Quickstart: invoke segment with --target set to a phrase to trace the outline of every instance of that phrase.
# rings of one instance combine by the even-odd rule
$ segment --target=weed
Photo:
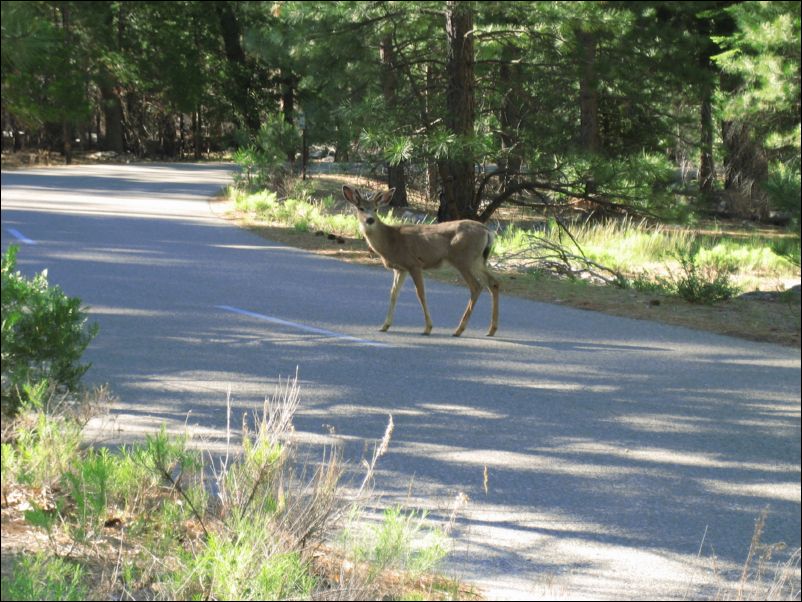
[[[113,472],[113,465],[115,461],[107,449],[103,448],[98,451],[90,450],[86,455],[76,462],[74,468],[64,474],[68,495],[75,507],[75,518],[77,522],[72,535],[79,542],[84,542],[96,536],[104,521],[108,503],[109,480]]]
[[[703,265],[696,258],[689,255],[677,255],[681,268],[681,274],[672,277],[670,281],[677,295],[691,303],[711,304],[722,301],[728,300],[739,293],[739,289],[731,281],[731,276],[734,271],[732,264],[714,262]]]
[[[88,590],[85,584],[85,573],[81,565],[59,558],[49,557],[41,552],[34,555],[26,557],[17,562],[10,577],[2,580],[2,600],[28,600],[32,601],[47,600],[82,601],[88,599]]]
[[[63,474],[69,471],[79,456],[81,437],[79,424],[69,418],[48,416],[43,410],[27,415],[16,424],[15,431],[15,443],[18,481],[29,486],[50,488],[58,482]]]
[[[385,510],[381,523],[368,530],[358,527],[362,518],[359,509],[353,509],[350,522],[351,526],[342,533],[343,541],[346,546],[354,549],[357,560],[369,563],[371,573],[377,574],[387,569],[403,569],[410,572],[414,576],[434,570],[447,554],[447,538],[444,532],[428,525],[426,512],[422,511],[404,511],[399,506]]]

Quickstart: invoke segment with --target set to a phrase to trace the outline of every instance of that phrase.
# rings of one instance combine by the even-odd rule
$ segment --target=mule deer
[[[486,263],[494,237],[493,233],[480,222],[465,220],[426,225],[412,225],[390,226],[382,222],[375,211],[389,204],[396,189],[391,189],[364,197],[354,188],[343,186],[343,197],[356,208],[361,230],[370,248],[380,256],[385,267],[393,270],[394,276],[387,315],[380,331],[386,331],[391,327],[398,295],[408,273],[412,276],[425,321],[424,335],[431,334],[432,324],[426,301],[423,277],[423,270],[439,267],[445,261],[454,266],[461,274],[470,290],[470,299],[460,322],[453,335],[460,336],[465,329],[483,286],[488,288],[492,296],[492,310],[491,321],[487,336],[494,336],[498,325],[499,283],[487,268]]]

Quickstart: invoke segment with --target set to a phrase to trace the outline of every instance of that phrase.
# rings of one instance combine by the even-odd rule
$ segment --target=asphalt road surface
[[[403,502],[431,509],[433,518],[446,516],[460,491],[471,498],[455,529],[454,549],[445,572],[483,586],[490,598],[687,598],[714,593],[726,577],[739,574],[760,512],[769,509],[763,542],[800,546],[800,350],[502,296],[500,330],[494,339],[484,337],[491,309],[485,292],[462,339],[450,336],[466,304],[468,289],[427,281],[428,298],[435,328],[431,337],[420,336],[422,316],[409,281],[400,296],[394,328],[380,334],[392,275],[383,269],[351,265],[266,241],[219,218],[208,199],[231,178],[227,165],[144,164],[24,170],[2,173],[2,247],[20,244],[19,268],[29,274],[47,267],[51,281],[83,300],[102,329],[85,356],[94,365],[85,378],[92,383],[108,383],[121,400],[102,428],[109,441],[132,441],[166,421],[178,432],[189,423],[213,446],[220,443],[226,423],[226,394],[230,387],[236,414],[260,405],[281,378],[300,373],[302,401],[295,423],[300,439],[316,444],[338,441],[354,465],[384,432],[389,413],[396,425],[389,453],[381,460],[376,486],[384,504]]]

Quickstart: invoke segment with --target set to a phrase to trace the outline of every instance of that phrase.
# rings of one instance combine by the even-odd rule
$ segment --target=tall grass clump
[[[591,271],[600,272],[599,266],[616,275],[612,278],[594,276],[594,280],[631,286],[643,290],[679,296],[693,303],[713,303],[728,299],[739,293],[746,284],[759,278],[791,278],[799,275],[799,241],[791,237],[768,238],[763,236],[744,237],[721,235],[697,234],[687,230],[667,228],[629,220],[576,224],[565,227],[553,220],[540,230],[526,230],[512,226],[502,231],[496,239],[494,251],[498,268],[518,270],[529,267],[574,277],[587,270],[586,265],[594,264]]]
[[[14,573],[2,579],[2,600],[37,601],[43,600],[80,601],[88,599],[89,588],[86,582],[85,570],[80,564],[40,552],[21,559],[15,567]]]
[[[232,192],[236,208],[240,211],[254,214],[258,219],[290,227],[297,231],[306,232],[322,231],[351,238],[361,237],[357,218],[350,213],[338,213],[333,210],[333,201],[330,196],[318,201],[307,198],[293,198],[279,199],[277,193],[270,191],[262,191],[251,193],[236,190]]]

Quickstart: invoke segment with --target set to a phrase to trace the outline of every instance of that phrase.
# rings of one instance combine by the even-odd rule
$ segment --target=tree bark
[[[579,97],[580,111],[580,146],[582,150],[592,153],[598,152],[601,146],[600,141],[598,110],[598,96],[596,64],[597,37],[595,33],[577,30],[576,35],[578,46],[580,65]]]
[[[697,23],[697,31],[700,39],[708,41],[699,49],[698,60],[699,66],[706,80],[702,82],[701,92],[700,115],[700,151],[698,180],[700,193],[710,200],[714,191],[715,177],[715,168],[713,154],[714,126],[713,117],[714,67],[711,57],[718,52],[718,47],[711,39],[711,24],[708,18],[698,18]]]
[[[69,121],[66,112],[69,110],[62,108],[62,128],[63,152],[66,165],[72,165],[72,125]],[[70,40],[70,11],[68,2],[61,2],[61,8],[62,26],[66,42],[69,48]]]
[[[282,68],[279,74],[279,82],[281,86],[281,97],[280,101],[282,114],[285,122],[289,124],[293,124],[295,115],[295,92],[297,83],[297,79],[293,74]],[[287,160],[294,170],[295,156],[295,149],[287,150]]]
[[[397,107],[398,76],[395,53],[392,36],[387,34],[382,37],[380,44],[380,55],[382,66],[382,86],[384,101],[390,111],[394,111]],[[388,188],[396,188],[390,206],[399,207],[408,206],[406,183],[405,162],[403,161],[395,165],[388,164]]]
[[[765,151],[759,143],[754,140],[748,126],[741,122],[728,121],[722,124],[722,135],[726,152],[725,165],[725,185],[730,205],[729,210],[739,217],[765,219],[769,218],[769,205],[768,196],[765,190],[765,184],[768,178],[768,158]]]
[[[445,122],[447,129],[457,136],[458,144],[451,157],[438,161],[438,168],[443,188],[446,219],[476,218],[474,159],[464,148],[474,134],[475,104],[474,48],[473,37],[473,13],[470,3],[450,0],[446,5],[447,63],[446,117]]]
[[[520,126],[522,119],[523,82],[520,64],[515,61],[520,57],[520,49],[514,46],[508,45],[502,49],[502,61],[499,68],[499,81],[507,83],[507,89],[502,100],[499,117],[502,156],[498,162],[499,169],[506,171],[504,178],[504,187],[508,186],[514,180],[522,165],[522,157],[516,150],[518,142],[517,130]]]
[[[231,2],[223,1],[214,3],[219,19],[227,59],[232,73],[233,87],[231,91],[231,99],[239,110],[247,128],[253,133],[259,131],[260,123],[258,111],[251,97],[251,91],[253,84],[252,68],[247,64],[245,53],[241,45],[242,29]]]

